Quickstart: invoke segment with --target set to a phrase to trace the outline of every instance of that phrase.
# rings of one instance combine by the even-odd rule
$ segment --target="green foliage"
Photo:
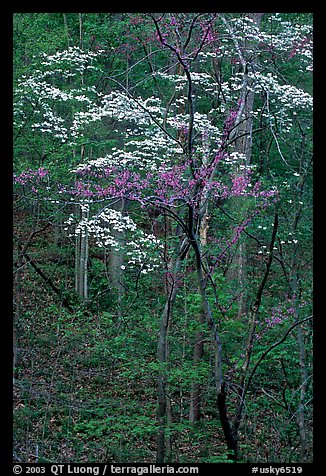
[[[309,321],[294,329],[280,345],[273,347],[296,321],[311,315],[312,174],[311,169],[312,139],[311,110],[284,105],[282,113],[290,118],[290,124],[283,125],[277,102],[269,117],[266,91],[261,89],[254,98],[252,145],[250,160],[252,183],[260,182],[262,190],[278,189],[278,203],[271,206],[259,205],[256,197],[238,196],[207,201],[209,231],[205,242],[199,229],[195,231],[200,242],[205,294],[214,322],[206,322],[196,273],[194,253],[190,248],[176,276],[172,275],[183,231],[160,207],[149,216],[147,205],[129,201],[126,210],[141,232],[156,233],[164,246],[160,251],[149,249],[148,257],[159,257],[160,267],[147,275],[127,266],[126,252],[118,286],[110,266],[113,250],[98,247],[93,236],[89,241],[88,276],[89,298],[84,302],[75,291],[75,239],[65,227],[69,215],[76,215],[75,194],[62,196],[58,187],[70,187],[78,175],[72,171],[79,163],[108,155],[116,149],[125,149],[134,132],[131,122],[108,117],[86,121],[78,137],[69,136],[62,142],[51,127],[46,133],[34,126],[49,109],[70,128],[75,113],[87,111],[88,100],[95,107],[101,94],[125,90],[135,97],[161,97],[168,118],[189,113],[189,106],[173,101],[187,95],[186,87],[177,88],[175,83],[155,73],[179,73],[175,56],[156,39],[154,23],[144,14],[112,13],[14,13],[13,20],[14,103],[17,110],[14,127],[14,174],[46,167],[51,177],[35,194],[28,185],[15,185],[14,231],[15,235],[15,269],[14,296],[19,355],[14,393],[14,453],[20,462],[48,462],[154,462],[156,455],[158,429],[158,380],[163,379],[167,410],[164,426],[168,463],[230,463],[216,401],[216,352],[213,332],[218,331],[221,340],[223,377],[226,384],[229,420],[238,408],[242,382],[246,382],[256,363],[264,356],[247,391],[239,433],[240,462],[300,462],[300,415],[304,414],[308,460],[311,456],[312,414],[312,328]],[[234,80],[242,73],[232,35],[224,33],[222,19],[218,15],[215,27],[216,43],[205,45],[206,58],[198,55],[191,65],[210,75],[213,82],[194,81],[192,94],[196,113],[205,114],[222,133],[227,116],[222,112],[237,106],[240,95]],[[305,46],[296,42],[274,53],[261,45],[254,51],[257,68],[280,77],[280,86],[293,85],[310,94],[312,87],[311,74],[301,56],[293,49]],[[270,23],[272,13],[263,15],[262,30],[268,35],[312,25],[311,13],[282,13]],[[103,52],[89,63],[97,69],[80,72],[67,61],[50,67],[47,58],[70,47],[79,47],[84,53]],[[275,210],[280,216],[270,272],[262,294],[252,341],[248,347],[251,314],[268,262]],[[46,74],[46,83],[58,89],[58,96],[46,98],[43,112],[37,94],[28,81],[20,92],[21,80],[36,76]],[[221,160],[213,179],[228,186],[241,171],[241,164]],[[158,362],[157,351],[163,311],[167,303],[171,305],[165,346],[166,362]],[[200,421],[189,422],[194,388],[200,393]],[[185,23],[169,40],[178,41],[196,16],[182,13],[174,15]],[[200,44],[209,14],[199,14],[204,22],[189,45],[195,48]],[[188,227],[188,213],[179,202],[172,209]],[[245,14],[224,14],[231,23],[240,19],[245,30]],[[108,204],[103,197],[91,204],[97,214]],[[169,301],[171,278],[178,289],[175,303]],[[247,223],[237,241],[234,232],[246,219]],[[196,145],[194,153],[198,167],[203,158]],[[110,185],[111,177],[102,176],[98,185]],[[196,143],[204,142],[204,132],[196,132]],[[74,95],[70,100],[59,99],[59,92]],[[161,22],[173,22],[172,14],[164,14]],[[143,133],[136,137],[141,145],[149,138]],[[238,145],[231,141],[226,152],[232,153]],[[238,312],[244,296],[247,313]],[[248,373],[242,375],[249,348]],[[155,141],[156,128],[152,125],[147,129]],[[168,133],[180,135],[180,130],[167,126]],[[179,158],[172,156],[167,159],[177,166]],[[43,274],[36,271],[24,251]],[[77,98],[85,94],[86,102]]]

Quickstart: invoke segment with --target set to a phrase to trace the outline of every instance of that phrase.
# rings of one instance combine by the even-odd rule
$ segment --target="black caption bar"
[[[250,464],[246,463],[238,464],[223,463],[181,464],[162,465],[150,464],[131,464],[91,463],[80,464],[76,463],[64,464],[58,464],[40,463],[32,464],[18,463],[11,466],[13,475],[27,475],[32,476],[37,475],[52,476],[83,475],[103,476],[110,475],[135,475],[139,476],[148,475],[198,475],[203,476],[210,473],[216,468],[221,476],[226,476],[236,474],[243,476],[250,475],[270,474],[275,476],[292,475],[304,476],[310,474],[314,474],[314,464]]]

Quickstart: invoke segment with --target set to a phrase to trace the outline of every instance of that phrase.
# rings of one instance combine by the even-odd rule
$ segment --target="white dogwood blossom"
[[[41,54],[42,61],[38,63],[39,67],[34,69],[29,76],[23,75],[17,80],[17,85],[14,89],[14,125],[22,130],[25,123],[30,121],[32,115],[33,121],[31,126],[34,131],[50,134],[61,142],[66,142],[74,137],[78,122],[79,114],[83,119],[83,113],[87,117],[91,114],[95,114],[98,97],[95,86],[86,87],[82,83],[80,88],[71,89],[68,85],[71,78],[77,75],[83,75],[88,72],[98,70],[98,66],[92,64],[102,51],[92,52],[86,52],[77,47],[71,47],[66,50],[51,55]],[[67,120],[67,108],[73,105],[76,110],[76,119],[71,121]],[[78,111],[82,106],[86,111]]]
[[[138,267],[142,274],[153,270],[159,266],[160,258],[158,251],[164,246],[153,234],[148,234],[137,227],[136,223],[132,220],[130,216],[122,214],[121,212],[111,208],[106,207],[91,218],[84,218],[78,221],[72,213],[65,222],[65,230],[70,232],[68,236],[73,237],[79,235],[83,237],[94,238],[95,242],[98,247],[111,249],[118,251],[125,247],[127,248],[126,255],[128,259],[129,268]],[[82,211],[89,211],[89,203],[83,202],[80,203]],[[121,243],[117,237],[117,232],[123,233],[123,238]]]

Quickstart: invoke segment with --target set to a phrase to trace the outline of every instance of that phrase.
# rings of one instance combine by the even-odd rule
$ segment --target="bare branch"
[[[277,347],[285,341],[288,336],[293,330],[296,327],[312,319],[314,315],[312,315],[299,321],[293,324],[286,332],[282,338],[273,344],[268,347],[263,353],[259,359],[254,366],[250,374],[245,387],[244,392],[245,393],[247,392],[251,382],[258,368],[261,363],[271,351]]]

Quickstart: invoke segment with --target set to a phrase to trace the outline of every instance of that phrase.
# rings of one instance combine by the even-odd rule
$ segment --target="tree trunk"
[[[24,265],[24,258],[23,253],[19,244],[17,246],[17,254],[16,269],[14,275],[14,303],[13,326],[13,380],[15,381],[17,378],[17,365],[19,357],[19,353],[17,343],[17,330],[21,316],[22,306],[22,296],[21,292],[22,280],[22,272]]]
[[[163,312],[162,312],[157,350],[157,357],[159,365],[159,371],[157,383],[158,387],[158,406],[157,415],[158,423],[157,448],[157,452],[156,463],[161,464],[165,463],[166,449],[166,437],[165,432],[167,421],[167,413],[168,399],[166,390],[167,372],[166,368],[168,359],[168,352],[167,339],[173,305],[174,305],[178,289],[175,279],[180,269],[182,259],[178,258],[171,273],[172,277],[171,281],[170,290]]]
[[[255,96],[254,85],[254,80],[248,76],[248,70],[249,64],[253,72],[256,68],[255,61],[250,58],[253,47],[253,39],[247,44],[239,45],[239,54],[243,69],[243,80],[241,94],[240,94],[243,104],[239,109],[239,113],[236,122],[236,127],[233,132],[234,146],[234,151],[242,155],[242,163],[238,160],[234,170],[235,175],[242,175],[241,166],[249,166],[251,162],[252,144],[252,116]],[[233,258],[233,265],[228,274],[230,278],[236,283],[237,291],[239,296],[238,317],[246,316],[249,309],[248,302],[247,250],[246,242],[240,238],[237,249]],[[246,208],[246,198],[240,197],[235,197],[234,202],[235,210]],[[258,28],[260,28],[262,13],[252,13],[248,15],[254,22]]]
[[[112,235],[115,240],[121,245],[121,249],[117,250],[112,248],[109,255],[110,269],[110,273],[112,288],[116,296],[117,300],[117,310],[118,318],[121,318],[123,314],[123,307],[124,285],[123,283],[124,275],[123,267],[124,263],[124,255],[122,250],[126,239],[125,236],[125,231],[120,231],[112,229]],[[126,199],[120,199],[122,200],[113,205],[112,208],[118,211],[123,215],[125,214],[126,210]]]
[[[298,426],[300,441],[300,452],[301,462],[305,463],[308,459],[308,439],[306,423],[306,407],[308,384],[308,373],[306,349],[303,330],[301,325],[297,325],[297,336],[296,334],[298,349],[301,381],[300,384],[300,395],[298,407],[296,414],[296,421]],[[299,322],[299,302],[301,290],[300,288],[298,254],[299,251],[297,243],[293,243],[294,247],[290,267],[289,282],[288,297],[293,301],[294,315],[295,324]],[[295,211],[292,224],[292,230],[294,234],[296,234],[299,221],[301,217],[301,207],[299,204]],[[302,198],[303,190],[304,192],[306,174],[302,179],[301,183],[298,189],[298,198]],[[304,154],[302,154],[300,161],[300,167],[303,171],[305,168],[307,173],[309,163],[304,167],[303,162]]]
[[[223,382],[220,389],[217,394],[217,404],[219,415],[228,451],[228,457],[230,460],[237,461],[238,457],[238,440],[237,436],[233,430],[231,426],[230,421],[228,415],[226,403],[226,392],[225,383]]]
[[[15,310],[13,320],[13,380],[15,381],[17,378],[17,368],[18,356],[17,341],[16,328],[20,318],[21,312],[21,269],[23,265],[23,260],[18,246],[18,252],[17,267],[15,279],[14,284],[15,282],[14,290]]]
[[[13,326],[13,381],[14,383],[17,378],[17,369],[18,355],[17,340],[15,324]]]
[[[296,421],[298,426],[300,439],[300,454],[301,462],[303,463],[307,462],[308,454],[308,443],[307,439],[305,409],[307,389],[308,375],[306,361],[306,351],[302,327],[299,325],[297,328],[297,332],[296,336],[299,355],[300,375],[301,379],[300,386],[300,395],[297,412],[296,413]],[[291,273],[289,287],[289,298],[293,300],[294,314],[295,323],[299,321],[298,308],[298,295],[299,291],[298,289],[299,285],[297,269],[297,261],[296,252],[295,252],[292,260]]]
[[[200,384],[196,382],[192,382],[191,391],[190,404],[189,417],[189,421],[193,424],[201,419],[201,399],[202,389]],[[201,329],[196,333],[195,342],[193,362],[193,368],[196,369],[202,360],[204,352],[204,339],[203,330]],[[198,322],[201,328],[205,322],[205,314],[201,311]]]
[[[167,425],[171,419],[171,411],[167,388],[167,367],[169,354],[168,341],[168,332],[170,327],[173,308],[179,287],[177,281],[178,274],[181,268],[181,264],[185,254],[184,252],[187,247],[188,239],[184,238],[179,247],[178,257],[173,266],[171,263],[169,272],[170,278],[165,284],[167,295],[167,299],[162,313],[157,348],[157,358],[159,365],[159,369],[157,381],[158,401],[157,416],[158,426],[156,463],[162,464],[166,461],[167,453],[171,454],[171,441],[166,442],[166,429]]]
[[[83,230],[76,236],[75,253],[75,289],[77,293],[81,298],[86,299],[88,298],[88,231],[86,225]],[[87,204],[84,204],[80,206],[81,208],[81,220],[84,221],[88,220],[89,216],[89,208]]]
[[[308,455],[308,445],[306,427],[305,407],[306,401],[307,390],[308,374],[306,364],[306,352],[302,327],[299,325],[297,328],[297,340],[299,351],[299,358],[301,379],[300,392],[300,397],[297,414],[297,422],[299,430],[300,440],[300,461],[303,463],[309,462],[307,461]],[[295,318],[295,322],[298,322],[298,316],[296,311]]]
[[[205,194],[204,192],[200,206],[200,212],[198,215],[198,230],[200,247],[205,246],[207,243],[209,224],[208,205],[206,192]],[[203,390],[200,384],[194,381],[192,384],[190,402],[189,420],[193,424],[201,419],[201,403]],[[193,363],[195,368],[199,365],[203,358],[204,352],[204,338],[203,327],[206,321],[205,313],[201,311],[198,318],[199,330],[196,334],[195,342]],[[208,157],[206,153],[209,149],[208,139],[203,133],[202,144],[204,152],[203,157],[203,165],[207,165]]]
[[[82,13],[80,13],[78,14],[79,18],[79,38],[80,48],[83,49],[83,24]]]
[[[217,326],[213,318],[206,292],[206,286],[202,268],[202,257],[199,244],[194,235],[192,235],[191,243],[195,253],[196,261],[196,269],[198,289],[201,297],[202,311],[206,321],[212,333],[214,344],[215,355],[214,364],[214,375],[217,399],[217,407],[224,435],[228,450],[229,458],[236,461],[238,454],[238,442],[232,430],[227,411],[226,400],[226,391],[225,382],[223,381],[222,362],[222,346]]]
[[[65,13],[63,13],[63,17],[65,30],[67,39],[67,44],[68,48],[70,47],[69,32],[67,20],[67,17]]]
[[[197,382],[192,382],[190,400],[189,421],[193,424],[201,419],[201,414],[202,386]],[[198,318],[199,329],[195,337],[193,364],[194,368],[196,369],[202,360],[204,353],[204,338],[203,327],[206,321],[205,313],[202,310],[199,314]],[[201,247],[207,243],[208,223],[207,208],[205,205],[205,209],[203,212],[203,216],[199,230],[199,237]],[[200,294],[200,288],[199,291]]]

